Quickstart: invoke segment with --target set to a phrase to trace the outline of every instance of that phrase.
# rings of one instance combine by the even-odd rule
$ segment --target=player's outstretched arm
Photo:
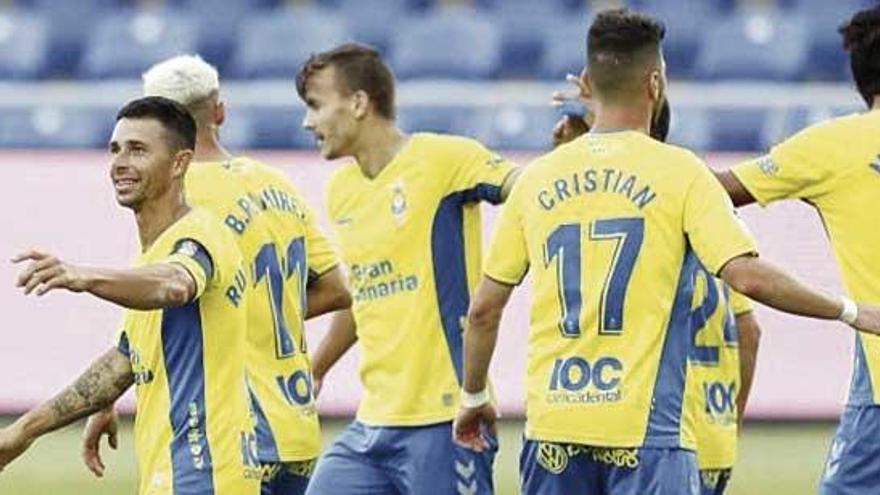
[[[870,305],[860,305],[849,308],[848,299],[832,296],[802,283],[775,265],[750,255],[744,255],[732,259],[721,269],[720,276],[736,291],[752,299],[784,312],[823,319],[841,319],[858,330],[880,335],[880,308]]]
[[[330,369],[357,341],[356,327],[354,317],[351,309],[346,309],[333,314],[329,330],[312,357],[313,388],[316,396],[320,393],[323,381]]]
[[[31,250],[15,257],[12,262],[19,263],[29,261],[28,267],[18,276],[16,285],[23,288],[25,295],[34,292],[38,297],[54,289],[64,289],[74,292],[88,292],[98,297],[131,309],[150,310],[184,305],[195,296],[197,289],[195,279],[183,266],[176,263],[163,263],[128,269],[119,269],[88,267],[67,263],[46,252]]]
[[[0,431],[0,470],[17,458],[38,438],[111,405],[133,384],[134,379],[129,359],[114,347],[99,358],[71,385],[53,398],[22,416],[16,422]]]
[[[750,393],[756,368],[757,356],[761,332],[759,325],[753,311],[748,311],[736,315],[736,324],[738,336],[739,348],[740,378],[740,388],[737,395],[737,407],[739,422],[742,423],[744,413]]]
[[[495,422],[497,415],[486,390],[489,365],[496,345],[498,329],[503,311],[513,290],[512,286],[500,283],[484,276],[477,288],[467,319],[467,326],[464,333],[464,375],[461,407],[454,423],[454,438],[457,443],[479,452],[489,448],[489,444],[482,434],[485,430],[494,436],[496,432]]]
[[[737,207],[753,204],[756,200],[748,190],[743,185],[737,177],[729,170],[720,171],[712,170],[715,176],[721,184],[730,197],[733,204]]]
[[[307,303],[306,320],[315,317],[331,312],[350,308],[352,301],[350,293],[346,285],[344,277],[340,268],[335,267],[308,284],[307,291]]]

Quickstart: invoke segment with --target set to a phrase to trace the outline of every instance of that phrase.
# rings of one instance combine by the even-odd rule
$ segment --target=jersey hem
[[[422,416],[399,416],[380,418],[373,418],[360,414],[356,415],[355,420],[368,426],[375,427],[417,426],[427,426],[441,423],[450,422],[454,419],[456,413],[449,413],[451,414]]]
[[[748,183],[748,181],[744,180],[741,176],[742,171],[737,166],[730,168],[730,171],[734,176],[740,184],[755,200],[761,207],[766,207],[771,201],[764,197],[761,197],[759,193],[758,195],[755,191]]]
[[[563,432],[547,429],[527,428],[525,435],[528,440],[558,443],[571,443],[575,444],[599,447],[622,448],[634,448],[638,449],[649,448],[679,448],[687,450],[695,450],[695,447],[682,442],[677,439],[673,440],[659,439],[638,439],[613,440],[596,436],[582,435],[573,435],[569,432]]]

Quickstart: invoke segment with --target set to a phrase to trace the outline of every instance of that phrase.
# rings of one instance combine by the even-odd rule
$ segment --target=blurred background
[[[696,150],[714,167],[725,167],[765,152],[774,143],[815,122],[864,108],[852,85],[837,27],[856,11],[875,2],[863,0],[649,0],[614,1],[546,0],[165,0],[0,0],[0,256],[7,258],[28,247],[42,247],[74,262],[124,265],[138,249],[131,214],[115,206],[103,154],[117,108],[140,93],[140,74],[155,62],[180,53],[198,53],[221,70],[221,94],[229,110],[221,138],[229,147],[283,168],[323,216],[323,186],[334,164],[325,163],[313,152],[314,140],[300,128],[304,110],[296,95],[292,76],[308,55],[346,41],[361,41],[381,49],[398,77],[398,121],[405,130],[446,132],[471,136],[523,164],[550,146],[550,132],[559,115],[549,104],[552,91],[563,88],[566,73],[578,74],[583,66],[586,28],[595,11],[623,5],[654,14],[667,24],[665,48],[673,110],[671,141]],[[757,313],[764,330],[753,397],[749,408],[732,495],[812,493],[850,381],[852,334],[841,326],[790,318],[759,308]],[[46,398],[75,378],[93,356],[111,344],[121,312],[101,302],[69,294],[54,294],[42,300],[22,297],[12,287],[17,268],[0,262],[0,305],[5,317],[0,332],[0,425]],[[61,493],[133,493],[135,476],[129,433],[123,433],[122,452],[111,459],[108,479],[96,483],[78,463],[78,427],[73,427],[41,444],[0,477],[0,494]],[[818,215],[806,205],[786,204],[764,209],[749,207],[741,212],[761,244],[762,254],[816,283],[838,291],[839,279]],[[502,341],[492,370],[506,418],[498,474],[498,494],[517,493],[517,461],[522,412],[528,287],[518,290],[505,320]],[[359,396],[356,352],[346,358],[329,377],[320,401],[330,441],[354,410]],[[322,337],[326,319],[309,324],[312,347]],[[488,209],[487,233],[496,213]]]

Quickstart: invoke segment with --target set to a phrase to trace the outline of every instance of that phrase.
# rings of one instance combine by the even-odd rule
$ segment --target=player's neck
[[[183,192],[180,187],[172,187],[161,196],[144,202],[135,213],[142,250],[146,252],[164,231],[178,220],[189,212],[190,208],[185,200]]]
[[[354,157],[363,174],[370,179],[375,178],[395,157],[403,147],[409,137],[395,126],[393,122],[385,122],[379,125],[367,125],[359,139],[354,153]]]
[[[612,132],[626,130],[632,130],[648,134],[650,128],[651,116],[650,109],[642,110],[629,106],[606,104],[598,104],[595,108],[595,120],[591,132],[599,133],[606,132]]]
[[[197,135],[196,148],[196,152],[192,160],[198,162],[221,161],[227,160],[233,156],[224,148],[220,142],[216,132],[212,131],[200,131]]]

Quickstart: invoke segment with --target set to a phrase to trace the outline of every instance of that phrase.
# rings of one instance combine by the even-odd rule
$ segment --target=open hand
[[[485,435],[497,436],[497,430],[496,425],[497,417],[497,413],[494,407],[490,404],[485,404],[476,408],[460,408],[453,425],[453,431],[454,441],[463,447],[468,448],[477,452],[482,452],[490,448],[489,443]]]
[[[56,257],[46,252],[35,250],[31,250],[20,254],[12,259],[12,263],[20,263],[30,261],[27,267],[17,278],[16,287],[24,287],[24,294],[29,294],[36,289],[36,295],[41,296],[53,289],[63,288],[75,292],[80,292],[86,289],[86,278],[81,268],[63,262]]]
[[[97,477],[103,477],[106,468],[101,457],[100,450],[100,443],[101,439],[105,434],[108,438],[109,447],[115,450],[118,446],[118,416],[113,407],[100,411],[90,416],[83,431],[82,442],[82,451],[81,456],[87,468]]]

